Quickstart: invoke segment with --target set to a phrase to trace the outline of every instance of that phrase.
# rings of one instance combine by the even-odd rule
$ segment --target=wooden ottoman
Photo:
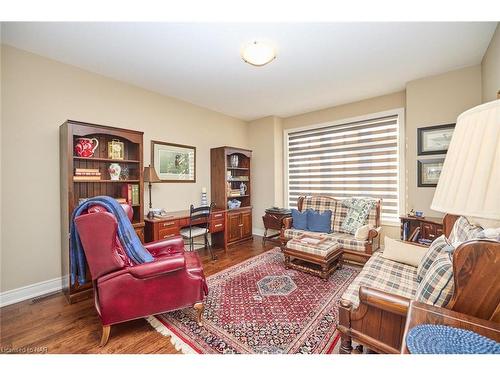
[[[316,236],[306,235],[288,241],[286,246],[283,250],[285,258],[285,267],[309,273],[320,277],[326,281],[332,272],[342,267],[342,253],[341,246],[336,240],[328,238],[324,236]],[[309,243],[303,242],[303,238],[315,238],[320,241],[317,243]]]

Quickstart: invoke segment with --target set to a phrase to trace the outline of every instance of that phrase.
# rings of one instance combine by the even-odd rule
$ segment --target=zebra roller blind
[[[371,197],[382,198],[382,207],[381,218],[383,222],[399,222],[399,130],[398,115],[384,117],[339,125],[320,127],[308,130],[292,131],[288,133],[288,203],[291,208],[296,207],[298,197],[302,195],[325,194],[340,199],[351,197]]]

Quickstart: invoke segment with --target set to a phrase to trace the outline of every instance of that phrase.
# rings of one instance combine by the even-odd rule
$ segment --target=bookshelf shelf
[[[101,158],[87,157],[83,157],[73,156],[74,161],[75,160],[90,161],[104,162],[113,163],[141,163],[141,161],[139,160],[132,160],[122,159],[124,160],[117,159]]]
[[[70,302],[74,302],[91,295],[92,287],[90,282],[82,285],[69,283],[70,264],[68,235],[72,213],[82,199],[103,195],[117,198],[125,199],[131,203],[133,198],[133,211],[132,224],[142,242],[144,237],[143,160],[143,132],[69,120],[60,126],[60,139],[61,223],[61,255],[63,280],[68,280],[63,286],[63,291]],[[74,149],[78,138],[94,138],[99,142],[92,157],[81,157],[75,154]],[[108,143],[117,140],[123,143],[123,160],[108,158]],[[121,172],[125,180],[110,180],[108,168],[111,163],[118,163],[121,167]],[[83,180],[74,180],[77,169],[86,170],[95,170],[86,175],[81,175]],[[92,180],[83,177],[99,174],[102,179]]]

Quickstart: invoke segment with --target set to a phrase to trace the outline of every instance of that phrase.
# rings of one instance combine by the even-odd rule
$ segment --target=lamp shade
[[[145,182],[149,182],[153,183],[155,182],[159,182],[160,180],[154,168],[155,167],[147,166],[149,167],[144,167],[144,171],[143,173]]]
[[[461,114],[458,118],[436,189],[431,207],[434,210],[446,213],[493,220],[500,220],[500,99],[473,108]]]

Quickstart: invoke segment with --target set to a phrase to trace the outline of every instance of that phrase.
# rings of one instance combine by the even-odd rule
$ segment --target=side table
[[[406,338],[409,330],[415,326],[423,324],[436,324],[465,329],[476,333],[494,340],[500,343],[500,323],[485,320],[443,308],[425,304],[415,301],[411,301],[407,315],[406,324],[403,336],[401,353],[406,354],[410,354],[406,345]]]
[[[283,228],[283,220],[286,218],[291,216],[291,211],[286,209],[266,209],[265,214],[262,218],[265,229],[263,239],[263,244],[265,244],[265,241],[279,236],[279,232],[275,234],[268,235],[268,229],[279,231]]]

